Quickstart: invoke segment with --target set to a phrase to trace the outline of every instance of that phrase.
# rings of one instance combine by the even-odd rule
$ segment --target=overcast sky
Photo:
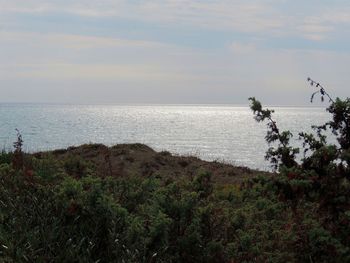
[[[350,0],[153,0],[0,0],[0,102],[92,103],[203,103],[246,104],[248,96],[256,96],[267,104],[284,105],[308,105],[311,90],[306,81],[308,75],[323,83],[334,96],[348,96],[350,87]]]

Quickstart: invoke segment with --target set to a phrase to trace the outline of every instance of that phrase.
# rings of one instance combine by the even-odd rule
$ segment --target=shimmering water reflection
[[[176,154],[195,155],[206,160],[217,160],[258,169],[268,169],[268,164],[264,159],[264,154],[267,148],[264,138],[266,131],[266,125],[255,123],[252,113],[247,107],[221,106],[142,106],[82,105],[0,104],[0,142],[4,148],[10,148],[15,138],[15,129],[18,128],[22,132],[26,151],[46,150],[93,142],[111,145],[121,143],[133,143],[137,142],[146,144],[157,150],[166,150]],[[281,129],[288,129],[296,133],[302,130],[310,131],[311,124],[323,124],[329,117],[324,108],[297,108],[275,107],[277,120]]]

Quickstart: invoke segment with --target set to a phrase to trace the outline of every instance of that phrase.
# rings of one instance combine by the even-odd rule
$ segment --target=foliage
[[[97,177],[94,173],[81,177],[69,175],[66,171],[65,161],[58,161],[50,155],[45,155],[40,159],[33,157],[29,162],[33,169],[31,176],[28,176],[28,169],[16,170],[10,164],[3,162],[0,167],[0,261],[5,262],[198,262],[311,262],[326,262],[332,259],[347,261],[349,252],[344,240],[349,237],[347,223],[350,219],[350,212],[345,213],[342,218],[342,232],[336,233],[323,225],[327,220],[326,214],[320,217],[318,211],[319,203],[301,199],[296,208],[279,192],[284,182],[263,176],[249,180],[241,185],[213,185],[210,174],[204,171],[191,178],[147,177],[136,176],[120,177]],[[295,185],[300,188],[302,183],[295,180]]]
[[[232,261],[245,262],[253,261],[262,262],[269,260],[277,262],[281,260],[293,261],[297,253],[292,244],[295,238],[292,229],[285,226],[293,221],[291,209],[275,195],[267,189],[268,185],[257,181],[246,187],[230,186],[217,187],[212,183],[210,173],[200,172],[192,178],[164,179],[160,176],[147,178],[138,176],[120,177],[98,177],[93,174],[82,177],[73,176],[66,173],[65,161],[60,162],[48,155],[39,159],[32,157],[31,163],[33,170],[30,177],[26,168],[17,171],[10,164],[3,162],[0,167],[0,259],[4,262],[171,262],[228,262]]]
[[[24,164],[22,148],[23,144],[23,141],[22,136],[18,129],[16,129],[17,135],[17,139],[13,144],[14,150],[13,155],[14,157],[12,163],[14,168],[18,170],[18,169],[22,169]]]
[[[289,145],[291,139],[293,135],[290,131],[285,131],[281,132],[272,117],[273,110],[263,109],[261,103],[253,97],[248,99],[251,101],[251,108],[255,115],[255,120],[258,122],[268,121],[268,130],[267,134],[265,138],[268,143],[271,144],[278,141],[278,148],[270,147],[268,150],[265,157],[267,160],[271,160],[271,163],[276,170],[280,161],[287,167],[292,167],[296,164],[295,160],[296,154],[300,153],[298,148],[294,148]]]
[[[300,207],[300,203],[310,202],[316,204],[316,217],[312,223],[313,229],[308,237],[311,249],[323,247],[322,253],[315,254],[307,252],[312,260],[318,256],[320,262],[327,262],[329,255],[334,256],[333,260],[343,254],[342,262],[349,261],[350,253],[350,222],[348,217],[350,209],[350,111],[350,98],[341,101],[340,97],[333,100],[322,85],[309,78],[310,85],[319,89],[312,94],[311,101],[313,101],[315,95],[320,93],[322,102],[327,96],[330,104],[327,110],[331,115],[331,120],[320,126],[312,126],[316,133],[299,132],[299,137],[303,144],[304,157],[299,164],[296,160],[296,154],[300,152],[299,148],[290,147],[290,139],[293,135],[288,131],[280,133],[275,122],[272,118],[273,111],[263,109],[260,102],[254,98],[250,98],[252,109],[258,122],[268,120],[268,130],[266,139],[269,144],[274,143],[275,147],[271,147],[266,156],[280,173],[271,181],[280,196],[287,200],[296,212]],[[327,142],[327,132],[335,137],[336,144]]]

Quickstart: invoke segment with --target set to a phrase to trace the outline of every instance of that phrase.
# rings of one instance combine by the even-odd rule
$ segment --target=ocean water
[[[201,105],[185,106],[181,105],[161,106],[89,105],[56,105],[34,104],[0,104],[0,146],[5,149],[11,148],[16,136],[15,128],[19,129],[24,139],[24,149],[29,152],[55,149],[87,143],[102,143],[108,145],[124,143],[144,143],[159,151],[166,150],[174,154],[189,155],[194,155],[206,160],[215,160],[242,166],[264,170],[269,170],[269,163],[264,160],[264,154],[268,147],[264,138],[266,134],[266,123],[255,123],[252,112],[247,107],[225,106],[205,106]],[[329,119],[329,115],[324,108],[273,107],[276,112],[275,117],[281,130],[288,129],[295,133],[293,144],[300,145],[297,135],[299,131],[311,131],[310,126],[314,124],[322,124]]]

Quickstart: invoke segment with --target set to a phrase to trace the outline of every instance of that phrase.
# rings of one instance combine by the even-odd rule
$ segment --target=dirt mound
[[[36,156],[39,157],[45,154],[51,154],[56,158],[63,160],[77,157],[94,165],[99,176],[128,176],[132,175],[153,176],[163,176],[177,177],[181,176],[192,177],[203,171],[207,171],[212,174],[212,178],[216,183],[229,184],[233,184],[241,182],[245,178],[253,177],[262,174],[267,174],[244,167],[237,167],[232,165],[215,162],[209,162],[201,160],[197,157],[177,156],[165,151],[161,152],[157,152],[146,145],[140,144],[121,144],[110,147],[100,144],[89,144],[76,147],[70,147],[66,149],[62,149],[44,153],[37,153]]]

